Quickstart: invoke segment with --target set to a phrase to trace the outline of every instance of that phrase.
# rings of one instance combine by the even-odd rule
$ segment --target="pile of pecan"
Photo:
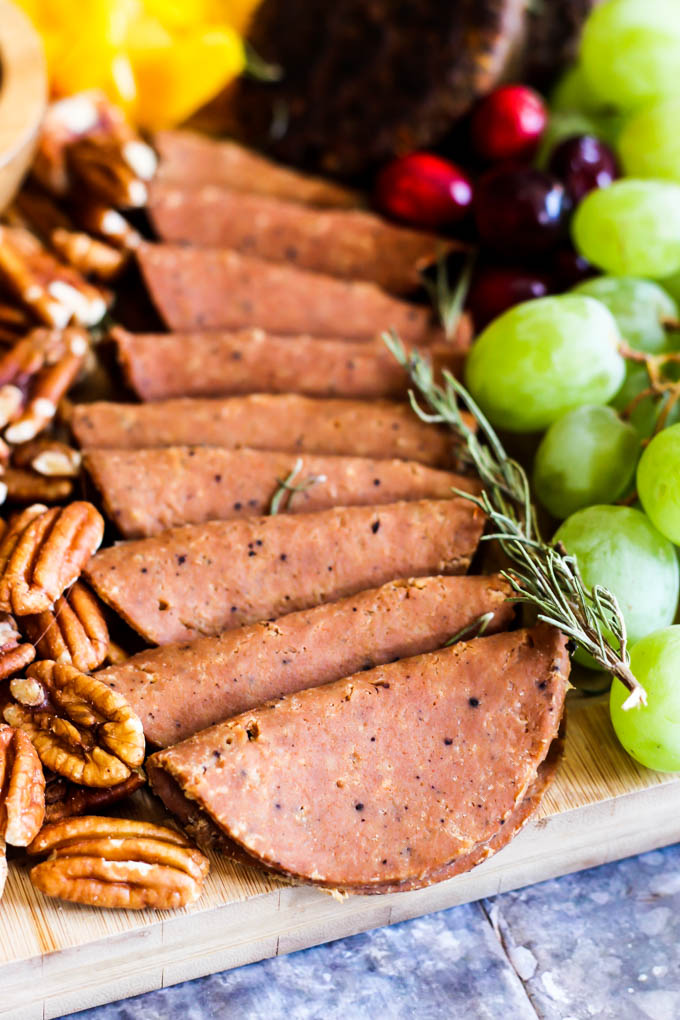
[[[105,523],[93,504],[76,501],[63,507],[33,504],[11,519],[0,539],[0,679],[5,681],[0,690],[0,818],[0,896],[7,872],[5,844],[28,848],[28,854],[47,857],[30,870],[34,886],[47,895],[103,907],[168,909],[188,905],[199,896],[209,861],[176,831],[148,823],[89,815],[129,795],[144,783],[145,740],[141,722],[123,697],[90,673],[109,659],[109,633],[100,603],[80,579],[83,568],[101,543]]]
[[[148,181],[154,176],[157,162],[154,150],[133,131],[120,111],[99,92],[87,92],[53,103],[46,116],[30,176],[0,224],[0,348],[0,442],[0,503],[59,502],[69,497],[80,468],[79,453],[57,438],[39,439],[54,422],[59,406],[71,386],[95,365],[91,339],[103,330],[114,295],[110,288],[142,238],[126,217],[127,211],[146,205]]]
[[[48,896],[104,907],[168,909],[185,906],[197,899],[209,867],[207,859],[176,830],[148,823],[92,814],[125,798],[144,784],[145,739],[140,719],[121,696],[91,673],[125,654],[110,640],[102,605],[81,579],[82,571],[103,540],[104,520],[91,502],[69,501],[80,472],[80,454],[61,439],[54,423],[69,390],[93,363],[93,343],[114,297],[109,287],[141,240],[125,211],[146,205],[147,183],[156,171],[156,156],[101,94],[92,91],[54,103],[48,112],[29,179],[0,224],[0,501],[26,507],[0,523],[0,897],[7,873],[5,846],[21,847],[42,860],[30,869],[31,883]]]

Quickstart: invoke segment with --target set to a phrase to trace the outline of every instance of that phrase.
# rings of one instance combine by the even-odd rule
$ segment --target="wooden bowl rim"
[[[28,17],[9,0],[0,0],[0,168],[6,166],[29,145],[40,128],[47,101],[47,75],[44,51],[39,35]]]

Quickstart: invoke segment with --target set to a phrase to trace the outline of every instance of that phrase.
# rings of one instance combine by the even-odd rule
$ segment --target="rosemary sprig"
[[[468,292],[477,252],[473,250],[466,255],[461,271],[454,285],[450,284],[445,256],[441,254],[436,263],[436,275],[434,281],[423,276],[423,281],[436,312],[442,323],[446,337],[450,339],[454,337],[462,314],[465,301]]]
[[[448,372],[443,373],[443,387],[435,383],[430,363],[417,352],[408,353],[395,333],[382,335],[387,347],[408,373],[414,387],[409,394],[413,410],[423,421],[447,425],[461,441],[463,460],[476,470],[484,487],[480,497],[457,489],[456,494],[472,501],[487,515],[493,529],[482,540],[496,540],[513,564],[512,570],[502,573],[512,586],[515,600],[537,607],[539,619],[557,627],[593,657],[600,666],[620,679],[631,693],[624,704],[626,709],[646,702],[646,693],[630,670],[625,623],[615,596],[601,585],[586,589],[574,557],[568,555],[563,547],[550,545],[541,538],[525,471],[520,464],[508,456],[497,434],[464,386]],[[475,419],[477,428],[473,429],[466,423],[460,405]],[[427,403],[429,411],[420,406],[416,394]]]
[[[277,488],[270,503],[269,514],[275,515],[281,512],[284,507],[284,499],[286,509],[289,505],[290,501],[295,493],[302,492],[316,484],[326,481],[326,475],[311,476],[296,484],[293,483],[302,468],[303,463],[302,458],[298,458],[286,479],[277,479]]]

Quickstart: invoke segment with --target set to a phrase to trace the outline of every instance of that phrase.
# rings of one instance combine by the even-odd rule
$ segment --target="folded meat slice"
[[[545,758],[538,767],[536,775],[526,794],[489,839],[478,842],[472,848],[444,866],[403,881],[341,886],[343,893],[370,895],[407,891],[450,879],[470,870],[489,858],[508,844],[536,812],[546,791],[554,779],[564,752],[565,716],[558,734],[552,742]],[[187,834],[206,852],[221,853],[243,866],[257,867],[282,879],[282,874],[246,852],[244,848],[232,840],[225,833],[202,808],[198,801],[190,799],[169,772],[152,766],[154,790],[163,800],[166,806],[176,817]]]
[[[282,494],[281,511],[288,513],[312,512],[338,506],[368,505],[408,500],[451,497],[453,488],[470,492],[480,492],[478,481],[450,472],[434,469],[412,461],[293,454],[248,449],[230,450],[214,447],[171,447],[146,450],[86,450],[83,463],[100,495],[106,513],[125,538],[147,537],[181,525],[267,514],[276,493]],[[281,490],[281,482],[289,478],[296,489]]]
[[[297,880],[350,891],[382,891],[393,886],[415,887],[447,877],[456,862],[486,846],[509,822],[534,783],[560,726],[569,671],[566,640],[557,630],[542,624],[532,629],[494,635],[385,665],[327,685],[290,695],[211,728],[152,756],[146,765],[153,788],[172,807],[172,783],[252,858]]]
[[[162,188],[166,182],[174,182],[188,188],[209,184],[221,185],[241,192],[273,196],[310,206],[336,208],[351,208],[361,204],[358,194],[327,179],[305,174],[280,165],[233,141],[211,139],[205,135],[189,131],[170,130],[157,132],[153,140],[159,156],[159,165],[156,180],[149,185],[152,202],[156,187]]]
[[[444,340],[444,335],[428,306],[412,304],[391,296],[372,283],[347,281],[281,264],[269,262],[225,248],[198,248],[186,246],[144,243],[135,252],[151,300],[170,330],[237,329],[256,327],[282,334],[305,334],[360,340],[378,338],[384,330],[395,329],[405,343],[422,344]]]
[[[132,334],[117,328],[113,333],[123,374],[131,389],[144,401],[178,397],[216,397],[253,393],[295,393],[315,397],[339,397],[358,398],[403,397],[408,389],[408,377],[381,340],[347,341],[306,336],[280,337],[255,329],[232,332],[220,331],[166,334]],[[420,350],[430,358],[436,376],[444,369],[459,375],[465,352],[463,346],[438,343]]]
[[[153,189],[148,206],[148,213],[155,232],[164,242],[230,248],[270,261],[283,262],[343,279],[370,281],[391,293],[408,294],[423,284],[419,271],[457,246],[433,234],[396,225],[370,212],[358,210],[321,210],[302,207],[297,203],[211,185],[188,189],[180,185],[163,183],[162,178]]]
[[[301,515],[281,515],[212,522],[172,529],[158,536],[118,544],[97,553],[88,564],[84,573],[98,594],[150,643],[163,644],[204,636],[334,600],[400,577],[465,573],[481,536],[485,518],[475,505],[462,498],[395,503],[378,506],[339,508]]]
[[[210,445],[233,449],[245,447],[277,451],[370,457],[378,459],[401,458],[439,467],[451,466],[455,462],[454,441],[451,434],[420,421],[407,404],[378,400],[367,403],[357,400],[317,399],[296,395],[254,395],[221,399],[176,399],[143,405],[102,402],[74,405],[69,422],[76,440],[82,448],[135,449],[187,445]]]
[[[142,651],[121,664],[102,670],[96,675],[127,700],[142,721],[147,742],[162,747],[174,744],[201,730],[279,696],[340,679],[362,669],[438,648],[463,628],[475,624],[484,613],[493,614],[485,629],[489,634],[509,626],[515,612],[509,584],[498,576],[431,577],[396,581],[338,601],[191,642]]]

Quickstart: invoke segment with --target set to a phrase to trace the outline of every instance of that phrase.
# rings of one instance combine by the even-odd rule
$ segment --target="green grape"
[[[531,300],[515,306],[493,321],[482,333],[472,348],[466,364],[466,382],[474,398],[495,427],[518,432],[541,431],[573,407],[608,402],[619,388],[624,376],[624,360],[618,352],[620,338],[614,318],[599,301],[580,295],[565,295]]]
[[[657,353],[668,350],[672,341],[663,324],[665,320],[676,319],[678,315],[678,307],[674,300],[657,284],[651,281],[628,277],[602,276],[584,281],[573,288],[572,293],[582,293],[597,299],[607,306],[615,319],[623,339],[634,349],[648,353]]]
[[[645,511],[658,530],[676,544],[680,544],[680,424],[675,424],[663,429],[654,436],[645,450],[638,465],[637,478],[638,495]]]
[[[586,79],[581,65],[577,64],[568,69],[561,77],[550,96],[549,105],[550,117],[539,151],[539,158],[546,148],[545,142],[546,136],[552,139],[549,149],[565,138],[577,134],[593,134],[615,147],[627,117],[611,105],[604,106],[595,100],[592,89]]]
[[[584,582],[588,588],[598,585],[606,587],[616,596],[625,621],[630,642],[634,643],[655,629],[672,623],[677,607],[680,578],[680,572],[675,547],[659,533],[643,512],[630,507],[596,505],[578,511],[566,520],[555,533],[554,540],[562,542],[569,553],[575,555]],[[587,665],[593,661],[580,655],[578,659]]]
[[[647,692],[647,703],[624,711],[622,707],[630,693],[618,679],[613,680],[610,696],[610,712],[613,726],[619,740],[628,753],[646,767],[661,771],[680,772],[680,626],[670,626],[649,634],[631,648],[631,671]]]
[[[658,281],[660,284],[673,299],[680,305],[680,270],[669,277]],[[676,335],[676,341],[678,338]]]
[[[584,27],[581,45],[581,60],[585,77],[597,100],[631,110],[649,101],[678,91],[678,67],[680,63],[680,6],[676,0],[608,0],[591,12]]]
[[[593,92],[586,78],[581,63],[576,63],[570,67],[561,75],[549,96],[549,107],[551,111],[578,111],[586,113],[597,113],[599,108],[593,97]]]
[[[629,178],[613,182],[609,187],[592,191],[580,202],[572,221],[572,234],[576,248],[587,260],[612,275],[660,278],[671,275],[680,269],[680,185],[666,181],[640,180]]]
[[[639,455],[640,441],[635,428],[621,420],[611,407],[587,405],[570,411],[551,425],[538,447],[534,464],[534,487],[539,501],[554,517],[562,519],[582,508],[593,504],[613,502],[625,492],[633,476]]]
[[[680,133],[677,128],[680,121],[680,97],[667,99],[637,113],[625,126],[618,141],[618,150],[626,175],[634,177],[665,179],[680,182]]]

